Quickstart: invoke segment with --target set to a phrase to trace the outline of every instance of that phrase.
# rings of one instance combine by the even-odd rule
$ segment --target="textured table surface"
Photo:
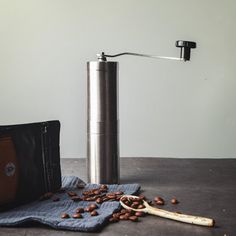
[[[137,158],[121,158],[121,183],[141,183],[143,194],[150,199],[157,195],[162,196],[168,203],[161,208],[174,211],[208,217],[215,219],[217,225],[213,228],[209,228],[181,223],[153,216],[147,216],[141,219],[141,222],[137,223],[128,221],[124,221],[106,226],[102,231],[96,234],[54,230],[47,227],[36,224],[27,225],[19,228],[0,228],[0,235],[28,236],[31,235],[45,235],[49,236],[56,235],[110,235],[133,235],[161,235],[165,236],[174,235],[188,236],[197,235],[206,236],[214,235],[231,236],[236,235],[236,159],[219,159],[215,160],[197,159],[138,158]],[[62,171],[63,175],[75,175],[86,180],[86,164],[84,159],[62,159]],[[177,205],[172,205],[168,202],[172,197],[175,197],[181,202]]]

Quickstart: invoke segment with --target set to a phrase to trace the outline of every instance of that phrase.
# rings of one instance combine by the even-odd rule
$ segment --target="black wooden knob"
[[[180,54],[180,58],[181,58],[186,61],[190,60],[191,49],[196,48],[196,42],[189,41],[179,40],[177,41],[176,42],[176,47],[180,47],[181,49]]]

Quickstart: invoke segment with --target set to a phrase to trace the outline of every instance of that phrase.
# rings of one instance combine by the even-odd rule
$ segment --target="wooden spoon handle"
[[[207,226],[211,227],[214,226],[214,220],[209,218],[202,217],[190,215],[183,214],[175,212],[171,212],[149,206],[147,207],[146,208],[146,212],[150,214],[174,220],[191,224],[199,225],[203,226]]]

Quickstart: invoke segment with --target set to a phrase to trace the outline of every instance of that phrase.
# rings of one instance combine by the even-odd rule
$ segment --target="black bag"
[[[8,208],[14,206],[31,201],[38,198],[47,192],[54,192],[61,188],[60,152],[59,147],[60,121],[48,121],[46,122],[5,126],[0,126],[0,205],[2,209]]]

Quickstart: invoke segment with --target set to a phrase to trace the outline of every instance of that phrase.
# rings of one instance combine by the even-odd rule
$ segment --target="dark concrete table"
[[[191,225],[177,222],[152,216],[143,217],[139,223],[124,221],[106,226],[99,234],[104,235],[125,235],[129,236],[144,235],[161,235],[166,236],[170,235],[183,236],[198,235],[203,236],[214,235],[231,236],[236,235],[236,159],[216,159],[212,160],[206,159],[189,159],[143,158],[121,158],[121,183],[141,183],[143,194],[150,198],[160,194],[168,203],[162,208],[164,209],[213,218],[216,220],[216,226],[212,228]],[[76,235],[99,235],[96,234],[54,230],[47,227],[35,225],[17,228],[0,228],[0,235],[28,236],[31,235],[46,235],[50,236],[55,235]],[[62,159],[62,169],[63,175],[76,175],[83,179],[86,179],[85,159]],[[177,205],[172,205],[168,202],[174,195],[181,202]]]

